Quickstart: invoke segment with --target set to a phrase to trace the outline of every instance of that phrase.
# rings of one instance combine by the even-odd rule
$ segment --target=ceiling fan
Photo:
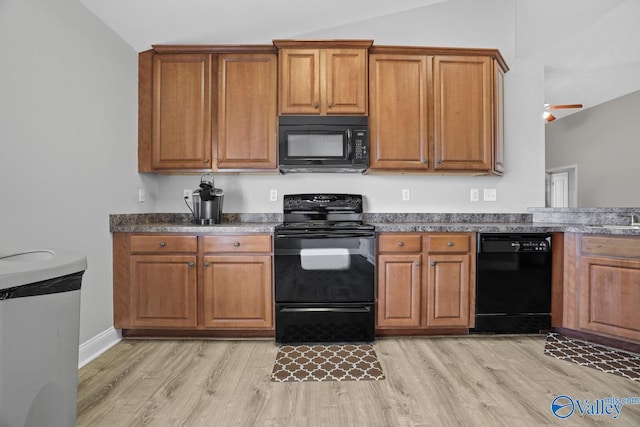
[[[552,114],[551,114],[550,110],[559,109],[579,109],[583,107],[583,105],[581,104],[565,104],[555,105],[545,104],[545,110],[543,116],[543,117],[547,122],[551,122],[557,118]]]

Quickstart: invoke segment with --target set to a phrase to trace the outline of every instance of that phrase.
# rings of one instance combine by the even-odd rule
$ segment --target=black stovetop
[[[283,201],[284,223],[276,227],[276,232],[299,231],[311,232],[352,231],[369,231],[374,230],[374,226],[363,223],[362,202],[362,196],[353,194],[301,194],[285,195]]]

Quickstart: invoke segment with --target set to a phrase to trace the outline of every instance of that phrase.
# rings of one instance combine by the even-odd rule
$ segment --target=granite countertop
[[[640,228],[623,228],[630,224],[632,214],[640,210],[632,208],[593,208],[589,209],[569,208],[562,209],[544,208],[531,208],[528,213],[375,213],[365,214],[365,222],[374,225],[379,232],[485,232],[506,233],[571,232],[590,234],[600,234],[640,236]],[[218,233],[272,233],[276,225],[282,223],[282,214],[270,213],[223,214],[222,223],[213,225],[197,225],[191,222],[191,216],[187,214],[157,213],[153,214],[120,214],[110,215],[110,232],[169,233],[195,233],[199,234]],[[594,226],[594,224],[607,224],[611,226]]]

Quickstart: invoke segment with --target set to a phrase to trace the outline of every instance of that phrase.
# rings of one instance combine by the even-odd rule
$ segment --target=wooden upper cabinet
[[[369,68],[370,114],[369,118],[370,140],[370,169],[403,169],[426,170],[429,165],[429,139],[428,96],[431,66],[431,57],[424,55],[400,55],[376,54],[369,57]]]
[[[374,46],[370,51],[369,63],[370,121],[370,170],[420,171],[438,173],[502,174],[504,170],[503,92],[504,74],[508,68],[497,50],[487,49],[441,48],[389,46]]]
[[[367,74],[368,50],[373,41],[312,41],[304,42],[282,40],[273,42],[279,49],[279,114],[320,115],[367,115],[368,109]]]
[[[434,140],[435,170],[493,171],[492,155],[494,131],[494,116],[492,107],[494,102],[492,81],[494,77],[491,58],[479,56],[434,56]]]
[[[180,169],[210,169],[212,165],[211,116],[211,56],[207,54],[170,54],[153,56],[152,132],[151,139],[151,170]]]
[[[153,49],[139,54],[139,109],[138,168],[140,172],[164,172],[246,170],[277,170],[277,56],[274,46],[228,46],[190,45],[180,46],[156,45]]]
[[[277,165],[277,96],[276,81],[277,62],[275,54],[221,54],[218,59],[218,73],[217,168],[222,169],[275,169]]]
[[[323,52],[325,79],[325,103],[326,107],[325,114],[347,114],[366,115],[368,111],[367,68],[368,55],[366,49],[328,49]]]
[[[279,54],[280,71],[279,76],[280,98],[280,114],[320,114],[320,51],[316,49],[282,49]]]

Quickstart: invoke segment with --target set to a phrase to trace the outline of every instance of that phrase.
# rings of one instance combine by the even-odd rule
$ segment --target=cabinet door
[[[211,101],[211,59],[209,54],[165,54],[154,56],[153,73],[152,129],[151,148],[152,153],[151,166],[153,170],[174,169],[210,169],[212,165],[212,147],[211,128],[212,124]]]
[[[272,259],[270,255],[256,256],[232,255],[234,256],[204,256],[204,283],[203,302],[204,326],[208,328],[237,328],[242,329],[273,328],[272,263]]]
[[[281,49],[279,53],[279,106],[280,114],[320,114],[320,51],[316,49]]]
[[[640,261],[625,260],[593,256],[581,256],[580,260],[579,281],[579,327],[585,330],[613,335],[624,338],[640,341],[640,311],[637,306],[640,301]]]
[[[131,327],[188,327],[193,328],[197,326],[197,279],[196,256],[144,255],[134,255],[130,257]]]
[[[370,118],[370,169],[413,169],[422,170],[427,169],[430,156],[428,140],[429,136],[428,107],[428,82],[431,58],[420,55],[380,55],[370,55],[370,101],[371,105]]]
[[[429,255],[427,260],[428,264],[427,295],[427,326],[437,326],[441,327],[456,326],[470,326],[470,255],[466,254],[455,255],[451,254],[445,255]]]
[[[367,51],[360,49],[329,49],[324,52],[324,63],[326,96],[321,107],[325,108],[326,114],[355,114],[366,115],[368,106],[367,81]]]
[[[379,255],[378,260],[377,319],[377,327],[396,327],[401,328],[421,326],[422,291],[421,287],[422,279],[422,255],[418,254],[394,255]]]
[[[227,54],[219,56],[218,63],[218,113],[217,168],[222,169],[226,168],[239,169],[275,169],[277,148],[277,123],[276,56],[271,54]]]
[[[490,57],[462,56],[435,56],[434,61],[434,126],[433,130],[435,163],[433,167],[437,170],[492,171],[493,167],[492,160],[493,140],[492,83],[493,75]]]

